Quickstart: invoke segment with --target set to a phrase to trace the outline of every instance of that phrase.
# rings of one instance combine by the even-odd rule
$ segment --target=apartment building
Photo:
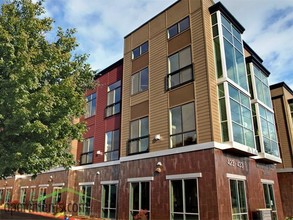
[[[293,216],[293,199],[292,201],[293,193],[293,130],[293,91],[286,83],[282,82],[282,83],[275,84],[270,86],[271,93],[275,115],[276,124],[278,137],[279,137],[280,153],[283,162],[277,166],[278,179],[279,181],[281,197],[285,216]]]
[[[72,212],[78,215],[117,219],[137,219],[143,209],[148,219],[216,219],[220,220],[235,219],[252,219],[257,211],[267,212],[271,219],[284,219],[275,163],[281,162],[268,80],[270,73],[262,64],[262,60],[242,38],[245,29],[223,5],[209,0],[179,0],[147,22],[143,24],[124,38],[124,53],[123,58],[98,74],[95,79],[97,83],[96,89],[86,92],[87,108],[85,117],[79,120],[86,122],[88,128],[85,134],[83,143],[77,143],[75,152],[77,164],[69,171],[59,170],[41,174],[37,179],[43,178],[49,191],[55,183],[64,184],[59,186],[67,189],[60,194],[61,201],[67,204],[85,204]],[[13,199],[21,198],[24,193],[23,186],[30,188],[32,184],[22,181],[12,181],[14,195]],[[39,196],[44,194],[43,183],[39,183]],[[0,180],[0,187],[5,183]],[[63,178],[58,180],[57,174]]]

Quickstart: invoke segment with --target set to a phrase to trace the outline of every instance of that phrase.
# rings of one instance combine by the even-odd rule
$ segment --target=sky
[[[101,70],[105,68],[123,57],[123,43],[124,37],[145,22],[178,0],[45,0],[46,16],[50,16],[55,20],[54,27],[60,26],[64,29],[69,28],[76,28],[77,32],[76,37],[79,44],[78,53],[85,53],[90,55],[88,61],[94,70]],[[293,89],[293,0],[220,0],[224,5],[245,28],[243,38],[251,47],[264,61],[264,66],[272,73],[268,81],[272,84],[284,81]],[[5,0],[0,0],[1,4]]]

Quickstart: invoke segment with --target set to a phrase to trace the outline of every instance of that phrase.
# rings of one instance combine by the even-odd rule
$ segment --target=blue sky
[[[47,11],[46,15],[52,17],[55,21],[54,27],[60,26],[63,28],[76,28],[78,32],[76,36],[79,43],[79,47],[78,52],[90,54],[89,62],[94,69],[103,69],[115,62],[123,56],[123,37],[177,0],[90,0],[86,1],[82,0],[46,0],[45,5]],[[284,0],[280,1],[274,0],[220,0],[224,5],[245,28],[243,39],[263,58],[265,67],[271,72],[270,82],[271,84],[284,81],[293,89],[293,0]],[[6,0],[0,0],[1,3]]]

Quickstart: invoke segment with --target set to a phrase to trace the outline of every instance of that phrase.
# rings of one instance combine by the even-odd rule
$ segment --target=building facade
[[[285,216],[293,216],[293,199],[292,201],[293,193],[293,131],[293,91],[285,82],[276,84],[270,86],[274,109],[278,136],[279,138],[280,151],[283,162],[277,166],[278,178],[280,186],[280,190],[283,206]]]
[[[39,196],[47,195],[53,186],[62,188],[55,188],[66,205],[81,204],[73,213],[78,215],[117,219],[139,219],[139,215],[146,215],[148,219],[216,219],[220,220],[235,219],[254,219],[254,213],[269,210],[272,219],[284,219],[275,163],[281,162],[268,81],[269,72],[262,64],[262,59],[241,39],[244,28],[221,3],[214,4],[212,0],[180,0],[132,32],[124,38],[124,58],[102,71],[95,79],[97,83],[96,90],[86,92],[87,108],[85,117],[79,120],[86,122],[88,128],[83,143],[77,143],[75,152],[77,164],[69,171],[62,170],[41,174],[35,181],[41,178],[47,183],[38,183]],[[13,198],[23,201],[24,187],[31,188],[32,183],[14,179]],[[10,186],[7,179],[3,188],[5,194]],[[63,176],[64,181],[57,179],[57,175]],[[44,190],[45,184],[48,188],[48,192]]]

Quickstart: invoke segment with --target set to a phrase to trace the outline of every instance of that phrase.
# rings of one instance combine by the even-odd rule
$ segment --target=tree
[[[62,166],[68,168],[74,163],[70,150],[71,140],[81,138],[86,126],[79,123],[74,124],[73,120],[83,115],[85,103],[84,94],[85,90],[92,87],[94,72],[86,61],[88,55],[78,55],[74,54],[77,44],[74,34],[74,29],[64,31],[59,27],[54,42],[50,42],[47,38],[48,34],[52,32],[52,26],[53,20],[44,16],[45,11],[42,0],[34,4],[31,0],[12,0],[8,3],[2,5],[0,17],[0,177],[4,178],[15,173],[24,173],[37,174],[53,167]]]

